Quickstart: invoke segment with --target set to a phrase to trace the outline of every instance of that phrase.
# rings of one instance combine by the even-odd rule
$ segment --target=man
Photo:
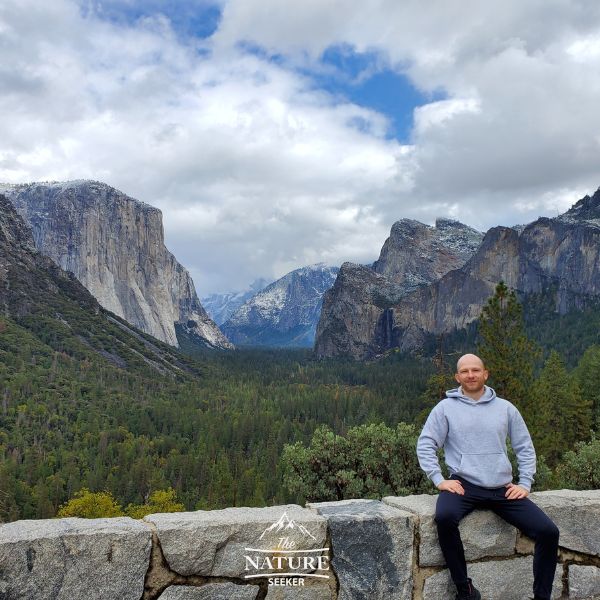
[[[458,528],[459,520],[476,508],[489,508],[535,541],[533,566],[534,580],[533,588],[535,600],[550,600],[557,561],[559,530],[547,515],[528,498],[536,467],[536,456],[529,432],[518,409],[507,400],[497,397],[493,389],[485,385],[488,373],[481,359],[473,354],[466,354],[459,359],[455,377],[460,386],[447,392],[447,397],[436,405],[427,419],[417,443],[417,452],[420,466],[440,491],[437,501],[435,518],[440,546],[457,591],[456,600],[481,600],[481,595],[468,577],[463,545]],[[519,484],[513,484],[512,467],[507,455],[506,444],[507,434],[516,453],[519,469]],[[436,452],[443,445],[451,479],[443,479]]]

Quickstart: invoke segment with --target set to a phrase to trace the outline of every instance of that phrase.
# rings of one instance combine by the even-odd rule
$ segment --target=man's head
[[[455,379],[461,386],[466,395],[480,395],[482,392],[489,375],[482,360],[477,356],[473,354],[465,354],[458,359],[457,366],[457,371],[455,375]]]

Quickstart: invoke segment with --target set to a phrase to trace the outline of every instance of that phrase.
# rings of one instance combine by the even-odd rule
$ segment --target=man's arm
[[[437,455],[438,448],[442,447],[448,433],[448,423],[442,409],[439,404],[434,407],[426,421],[422,431],[417,442],[417,454],[420,466],[436,487],[444,480]]]
[[[516,453],[519,469],[519,486],[524,488],[528,492],[530,491],[536,469],[536,453],[529,432],[521,414],[516,407],[511,406],[509,417],[509,426],[508,431],[512,447]]]

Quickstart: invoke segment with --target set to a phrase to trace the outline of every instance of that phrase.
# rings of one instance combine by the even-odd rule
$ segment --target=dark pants
[[[467,570],[463,546],[458,526],[461,519],[477,507],[490,509],[516,528],[535,541],[533,565],[534,582],[533,589],[535,596],[546,600],[550,599],[557,561],[559,530],[550,518],[535,504],[528,497],[510,500],[505,497],[506,487],[488,489],[475,485],[456,475],[452,475],[450,479],[459,479],[466,493],[462,495],[446,491],[441,491],[437,500],[435,517],[441,549],[455,585],[461,586],[467,582]]]

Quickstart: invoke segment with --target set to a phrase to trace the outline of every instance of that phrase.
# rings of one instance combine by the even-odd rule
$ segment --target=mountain
[[[349,355],[359,359],[372,356],[391,348],[414,350],[421,346],[427,334],[440,334],[463,328],[478,318],[482,309],[500,280],[516,290],[523,301],[535,294],[551,294],[553,310],[558,314],[582,309],[600,295],[600,189],[592,196],[586,196],[565,213],[555,218],[542,217],[524,227],[495,227],[489,230],[477,250],[463,266],[448,272],[432,283],[420,286],[407,294],[391,288],[388,281],[372,281],[369,294],[353,295],[336,284],[325,298],[321,321],[318,328],[316,350],[320,356]],[[340,323],[345,324],[342,306],[347,306],[349,294],[359,304],[354,310],[359,319],[341,331]],[[358,283],[354,280],[350,289],[356,289]]]
[[[31,228],[36,247],[66,271],[72,272],[103,307],[150,335],[173,346],[178,346],[176,324],[200,344],[211,347],[228,348],[232,346],[207,314],[197,297],[192,279],[187,271],[165,247],[161,211],[130,197],[106,184],[94,181],[81,180],[59,183],[1,184],[0,191],[8,197]]]
[[[556,220],[573,223],[586,223],[592,225],[600,225],[600,188],[591,196],[587,195],[572,206],[568,211],[556,218]]]
[[[447,273],[462,266],[475,253],[483,238],[483,234],[455,220],[438,219],[433,227],[408,219],[402,219],[392,226],[389,238],[385,241],[378,260],[371,266],[344,263],[333,286],[324,296],[322,310],[316,333],[315,352],[320,356],[348,355],[358,359],[377,354],[397,344],[397,333],[392,328],[388,309],[410,293],[439,279]]]
[[[259,278],[252,283],[246,290],[226,293],[214,293],[201,299],[202,304],[208,314],[213,320],[219,326],[226,322],[237,309],[253,296],[265,288],[271,281],[263,278]]]
[[[66,361],[72,360],[83,366],[96,362],[110,369],[118,368],[137,375],[142,372],[179,377],[189,370],[189,363],[171,347],[133,328],[118,317],[105,310],[83,285],[71,273],[67,273],[36,249],[31,230],[17,213],[13,205],[4,195],[0,194],[0,306],[2,310],[2,339],[0,345],[0,363],[10,364],[18,349],[11,347],[11,339],[18,340],[19,346],[31,350],[39,348],[40,356],[58,354]],[[12,372],[10,367],[3,374]]]
[[[451,270],[461,267],[476,251],[482,240],[483,234],[455,220],[445,219],[437,219],[434,227],[409,219],[402,219],[393,225],[389,236],[382,248],[379,259],[371,266],[375,272],[386,277],[391,282],[399,285],[407,292],[414,290],[420,285],[432,283]]]
[[[315,265],[299,268],[287,274],[269,285],[244,303],[222,326],[223,331],[231,341],[237,344],[259,346],[301,346],[308,347],[313,345],[316,326],[320,314],[323,295],[333,284],[339,269],[320,263]]]

